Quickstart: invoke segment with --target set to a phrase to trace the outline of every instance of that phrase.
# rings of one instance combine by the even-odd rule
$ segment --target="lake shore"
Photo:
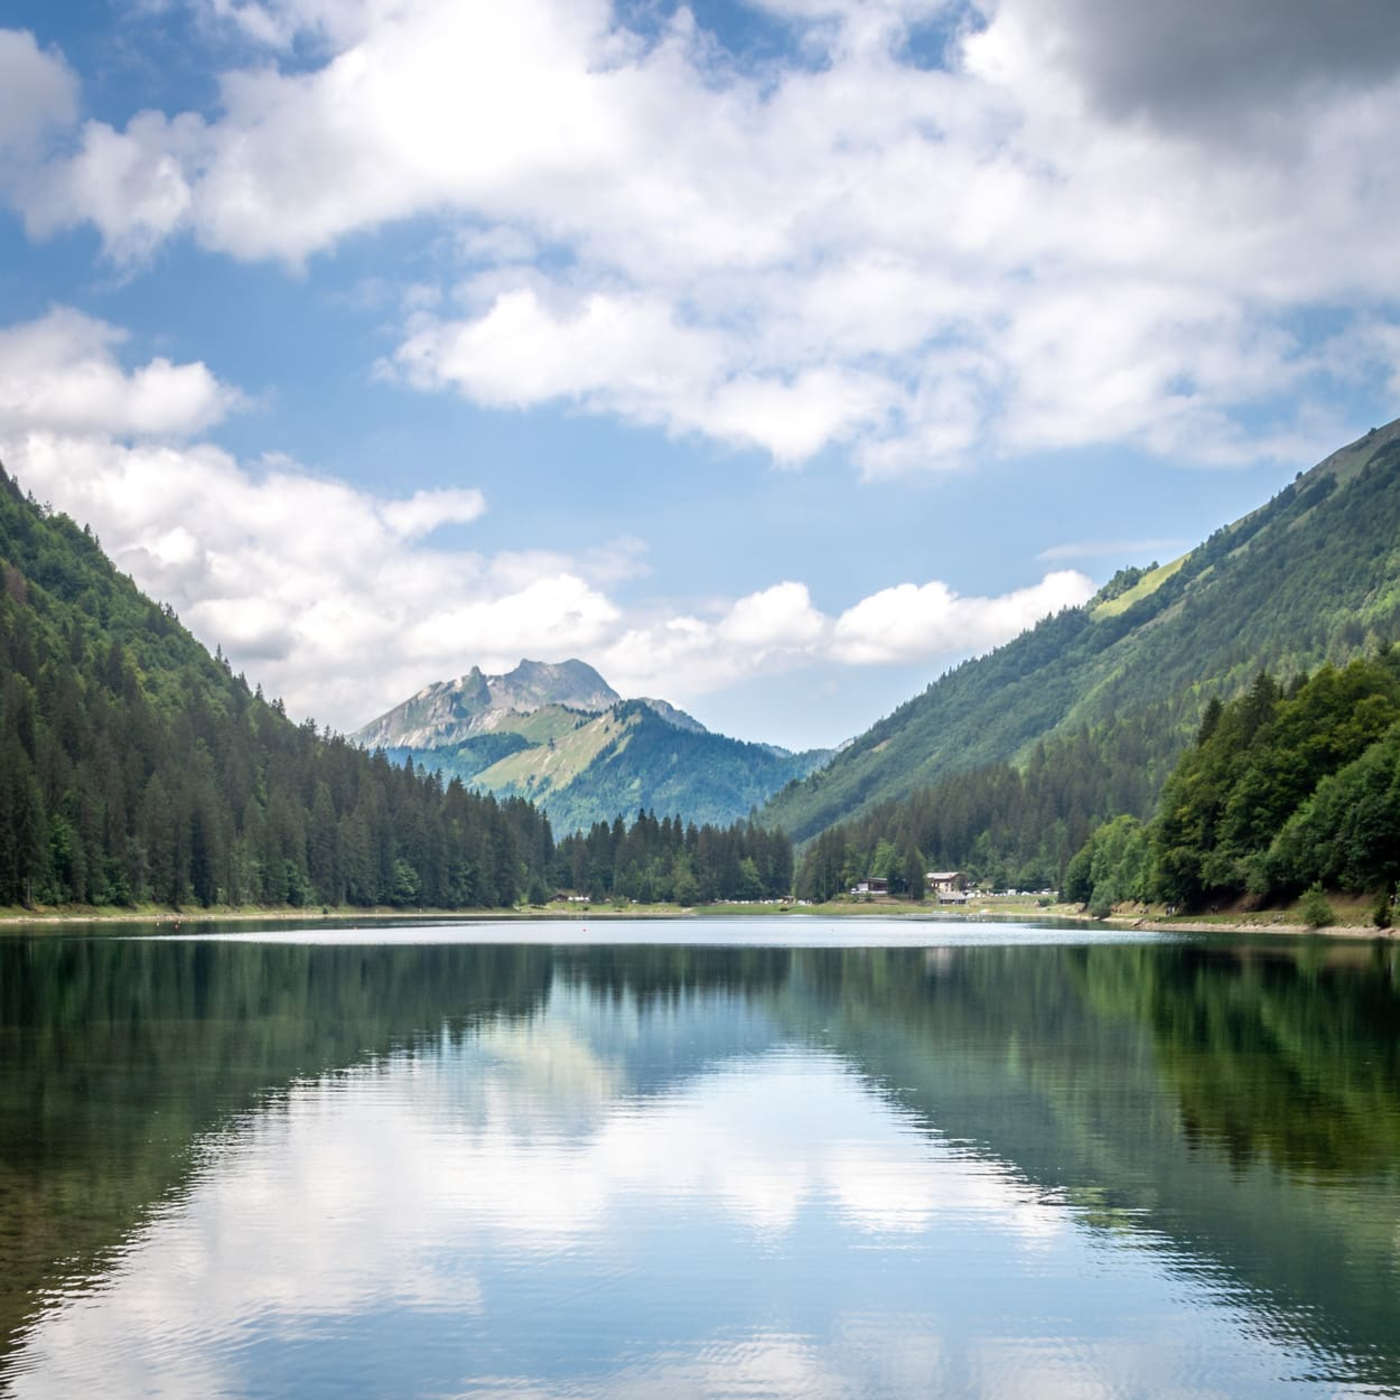
[[[38,907],[34,909],[0,908],[0,926],[59,926],[85,924],[155,924],[168,927],[189,923],[256,922],[357,923],[420,923],[426,920],[449,922],[514,921],[549,919],[592,919],[693,918],[695,911],[674,906],[628,906],[599,905],[586,907],[544,907],[456,909],[405,909],[386,906],[305,908],[275,906],[199,907],[177,910],[155,906],[120,909],[111,907],[75,906]]]
[[[1309,927],[1295,910],[1227,910],[1216,913],[1172,916],[1154,908],[1120,906],[1106,918],[1094,918],[1079,904],[1041,904],[1034,898],[1002,895],[972,901],[965,905],[915,904],[891,898],[834,901],[820,904],[782,903],[723,903],[694,907],[670,905],[558,904],[510,908],[430,909],[328,907],[320,908],[238,906],[173,910],[153,905],[121,910],[112,907],[72,906],[0,909],[0,928],[58,928],[90,924],[149,924],[169,929],[188,924],[267,922],[394,925],[433,922],[509,922],[551,920],[625,921],[643,919],[794,917],[910,919],[1020,921],[1053,920],[1114,929],[1242,935],[1318,936],[1357,939],[1389,939],[1398,936],[1396,928],[1379,929],[1366,919],[1365,900],[1354,909],[1339,899],[1339,921],[1321,928]]]

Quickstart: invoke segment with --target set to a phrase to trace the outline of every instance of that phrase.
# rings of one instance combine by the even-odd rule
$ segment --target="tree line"
[[[1198,734],[1167,780],[1156,816],[1146,824],[1124,814],[1096,828],[1067,868],[1064,894],[1100,913],[1125,900],[1161,900],[1191,908],[1248,895],[1266,903],[1292,897],[1313,886],[1379,896],[1378,911],[1383,918],[1400,876],[1400,650],[1387,644],[1373,658],[1356,660],[1342,668],[1327,665],[1286,685],[1263,671],[1246,693],[1226,705],[1215,699],[1207,706]]]
[[[298,726],[236,676],[215,687],[192,686],[174,707],[157,702],[117,641],[93,647],[78,626],[56,636],[32,607],[7,592],[0,600],[0,904],[190,904],[495,906],[513,903],[548,869],[554,848],[547,821],[526,802],[498,802],[359,750],[339,736],[319,734],[313,722]]]
[[[557,883],[601,901],[612,898],[691,905],[725,901],[756,901],[789,895],[793,880],[793,850],[787,836],[747,821],[724,825],[684,823],[680,817],[657,819],[654,812],[641,811],[629,828],[620,817],[611,823],[596,821],[587,833],[573,833],[558,843]]]
[[[950,775],[905,797],[884,803],[855,819],[830,827],[807,846],[796,874],[797,897],[818,901],[831,898],[867,876],[886,878],[892,894],[922,899],[925,873],[931,869],[960,870],[980,884],[1034,890],[1059,886],[1071,858],[1099,823],[1121,811],[1148,816],[1176,749],[1154,708],[1038,742],[1023,769],[1002,763]]]
[[[1286,684],[1265,671],[1233,702],[1209,701],[1192,742],[1172,764],[1151,711],[1039,743],[1023,769],[1001,764],[955,775],[824,832],[808,845],[796,873],[796,894],[814,900],[828,899],[869,874],[889,879],[891,893],[922,898],[921,870],[955,869],[996,888],[1055,889],[1101,916],[1120,901],[1164,902],[1192,909],[1249,895],[1262,902],[1290,899],[1312,886],[1386,897],[1400,880],[1400,650],[1386,643],[1373,656],[1299,675]]]
[[[788,890],[792,849],[780,832],[688,825],[643,814],[629,827],[620,820],[557,847],[545,813],[520,797],[498,800],[414,766],[362,751],[342,736],[288,720],[281,702],[267,699],[189,635],[169,608],[155,605],[112,568],[94,535],[31,500],[0,470],[0,905],[324,905],[461,908],[546,902],[558,888],[596,889],[602,896],[740,898]]]

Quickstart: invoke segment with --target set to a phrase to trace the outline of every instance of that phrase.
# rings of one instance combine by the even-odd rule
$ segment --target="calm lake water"
[[[8,1397],[1013,1397],[1400,1396],[1400,946],[1316,940],[1245,946],[998,925],[776,919],[582,925],[577,922],[124,938],[110,932],[0,936],[0,1395]]]

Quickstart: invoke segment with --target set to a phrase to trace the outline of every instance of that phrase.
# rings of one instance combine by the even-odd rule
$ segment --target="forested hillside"
[[[1059,886],[1068,863],[1096,827],[1110,815],[1126,812],[1147,817],[1170,767],[1163,755],[1162,726],[1150,711],[1130,719],[1039,742],[1023,769],[1004,763],[950,775],[905,797],[882,803],[853,820],[830,827],[808,845],[798,869],[795,893],[802,898],[821,901],[850,888],[855,881],[870,875],[889,879],[891,893],[921,898],[923,873],[931,869],[956,869],[995,887],[1034,890]]]
[[[620,821],[556,850],[548,817],[526,799],[485,797],[409,763],[393,763],[309,722],[298,725],[192,638],[169,610],[151,602],[111,566],[91,533],[37,505],[0,471],[0,905],[307,905],[485,907],[545,901],[559,888],[595,889],[600,897],[746,898],[787,892],[791,882],[792,847],[779,832],[641,815],[629,829]]]
[[[298,726],[198,643],[168,610],[151,602],[113,568],[90,533],[26,500],[16,483],[0,477],[0,904],[209,904],[506,905],[549,878],[554,847],[548,821],[525,801],[500,803],[366,754],[340,737],[320,735],[312,721]]]
[[[931,837],[950,865],[971,860],[979,834],[1012,865],[1030,863],[1041,851],[1023,840],[999,841],[998,792],[1008,781],[996,765],[1015,765],[1021,782],[1032,782],[1031,801],[1070,813],[1076,804],[1068,792],[1047,793],[1031,777],[1038,745],[1049,763],[1082,732],[1107,756],[1126,750],[1145,773],[1138,795],[1124,804],[1107,790],[1089,802],[1091,817],[1126,811],[1145,818],[1176,757],[1191,739],[1210,696],[1233,697],[1245,691],[1262,667],[1287,681],[1328,661],[1339,665],[1400,637],[1400,424],[1391,424],[1329,458],[1261,507],[1172,564],[1120,578],[1087,606],[1064,611],[987,656],[962,664],[883,720],[811,777],[782,791],[761,815],[804,842],[839,822],[880,818],[893,841],[896,825],[912,831],[919,821],[887,805],[972,770],[989,770],[969,784],[989,813],[976,835],[940,845]],[[1065,845],[1053,842],[1052,863],[1063,856]],[[1124,741],[1124,728],[1141,736],[1141,743]]]
[[[1101,913],[1123,900],[1162,900],[1191,908],[1248,894],[1266,902],[1293,896],[1312,885],[1381,897],[1382,918],[1400,877],[1400,650],[1388,646],[1374,659],[1356,660],[1342,670],[1327,666],[1285,688],[1273,677],[1262,673],[1247,693],[1229,704],[1210,703],[1196,739],[1167,781],[1158,815],[1146,825],[1124,815],[1098,828],[1069,865],[1065,894]]]

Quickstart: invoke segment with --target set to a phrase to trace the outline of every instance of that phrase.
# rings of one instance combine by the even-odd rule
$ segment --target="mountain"
[[[295,724],[183,628],[171,610],[148,599],[109,562],[92,533],[39,506],[0,469],[0,905],[305,905],[489,906],[510,904],[552,882],[553,840],[547,820],[526,802],[497,803],[370,755],[341,737],[320,734],[314,722]]]
[[[542,707],[553,706],[596,713],[620,702],[620,697],[592,667],[576,659],[554,664],[523,660],[516,669],[503,675],[485,677],[477,667],[457,680],[432,684],[351,735],[352,740],[369,749],[430,749],[459,744],[476,735],[499,730],[511,717],[531,714]]]
[[[476,667],[457,681],[433,684],[353,734],[352,740],[469,784],[502,798],[525,797],[541,806],[561,835],[645,809],[684,816],[690,822],[723,826],[744,818],[787,782],[805,776],[830,756],[826,750],[795,754],[772,745],[748,743],[714,733],[667,701],[649,698],[623,701],[594,669],[575,659],[553,665],[525,660],[506,676],[484,676]]]
[[[1257,510],[1215,532],[1204,544],[1170,563],[1123,571],[1083,607],[1066,609],[988,655],[962,663],[836,754],[829,765],[773,797],[761,817],[800,841],[964,774],[968,811],[984,798],[970,774],[996,768],[1006,799],[991,803],[998,820],[1021,819],[1027,784],[1058,763],[1072,782],[1095,763],[1104,768],[1101,784],[1067,804],[1059,791],[1035,794],[1039,830],[1061,821],[1078,825],[1060,844],[1072,853],[1087,832],[1086,823],[1125,811],[1146,818],[1173,763],[1192,738],[1209,698],[1239,696],[1265,668],[1285,683],[1327,661],[1343,663],[1400,637],[1400,421],[1373,431],[1327,458]],[[1131,790],[1131,797],[1109,795],[1112,783]]]

